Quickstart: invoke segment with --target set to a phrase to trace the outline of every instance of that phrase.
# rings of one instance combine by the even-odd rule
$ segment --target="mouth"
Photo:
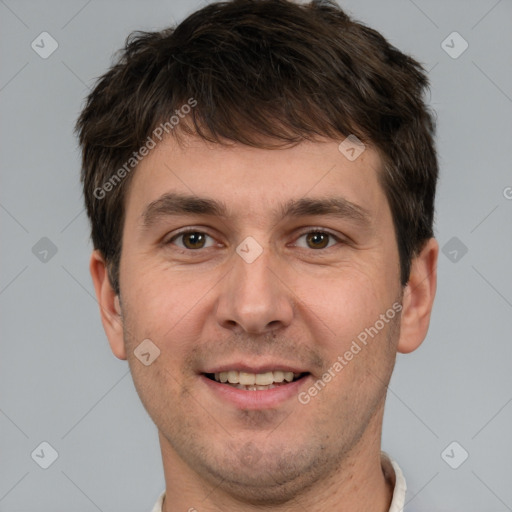
[[[212,373],[204,373],[205,377],[213,381],[244,391],[265,391],[285,386],[298,381],[308,376],[308,372],[297,373],[283,369],[262,372],[258,373],[253,373],[245,371],[230,370]]]

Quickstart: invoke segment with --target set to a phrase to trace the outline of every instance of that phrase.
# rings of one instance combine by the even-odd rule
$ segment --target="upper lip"
[[[287,363],[271,362],[263,364],[249,364],[245,362],[236,361],[238,362],[224,363],[220,365],[210,367],[201,373],[217,373],[226,372],[231,370],[244,372],[248,373],[259,374],[275,371],[283,371],[297,373],[307,373],[307,370],[302,367]]]

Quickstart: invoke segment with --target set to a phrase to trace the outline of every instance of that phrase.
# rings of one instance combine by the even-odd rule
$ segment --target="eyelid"
[[[341,240],[341,237],[335,232],[334,232],[327,228],[318,226],[312,226],[305,228],[299,232],[298,236],[301,236],[305,234],[312,233],[323,233],[328,234],[336,238]]]

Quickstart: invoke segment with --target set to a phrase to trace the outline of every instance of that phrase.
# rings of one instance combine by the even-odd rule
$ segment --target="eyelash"
[[[297,240],[306,235],[314,233],[315,234],[322,234],[327,235],[332,238],[338,243],[345,243],[345,241],[338,236],[329,231],[328,231],[323,228],[309,228],[308,230],[302,232],[297,236]],[[198,229],[192,228],[187,228],[172,236],[168,241],[164,242],[164,245],[171,245],[174,241],[180,237],[190,233],[196,233],[205,235],[213,239],[213,237],[207,233]],[[208,249],[209,247],[202,248],[196,249],[192,249],[177,247],[182,252],[198,252],[203,249]],[[312,251],[318,252],[327,250],[334,246],[328,246],[328,247],[317,249],[309,249]]]

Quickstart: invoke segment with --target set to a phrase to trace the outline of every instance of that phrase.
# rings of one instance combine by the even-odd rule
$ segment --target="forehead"
[[[267,215],[275,217],[287,213],[294,201],[296,208],[299,200],[304,208],[306,198],[345,201],[345,206],[355,214],[367,212],[375,217],[387,202],[378,180],[381,164],[381,160],[376,150],[368,146],[355,160],[348,159],[339,149],[339,141],[304,142],[290,148],[280,149],[263,149],[250,147],[239,144],[225,145],[210,143],[194,137],[180,143],[170,138],[164,140],[151,151],[138,165],[126,198],[127,217],[135,216],[138,222],[143,222],[149,206],[171,195],[217,201],[215,205],[209,204],[206,209],[214,215],[233,216]]]

